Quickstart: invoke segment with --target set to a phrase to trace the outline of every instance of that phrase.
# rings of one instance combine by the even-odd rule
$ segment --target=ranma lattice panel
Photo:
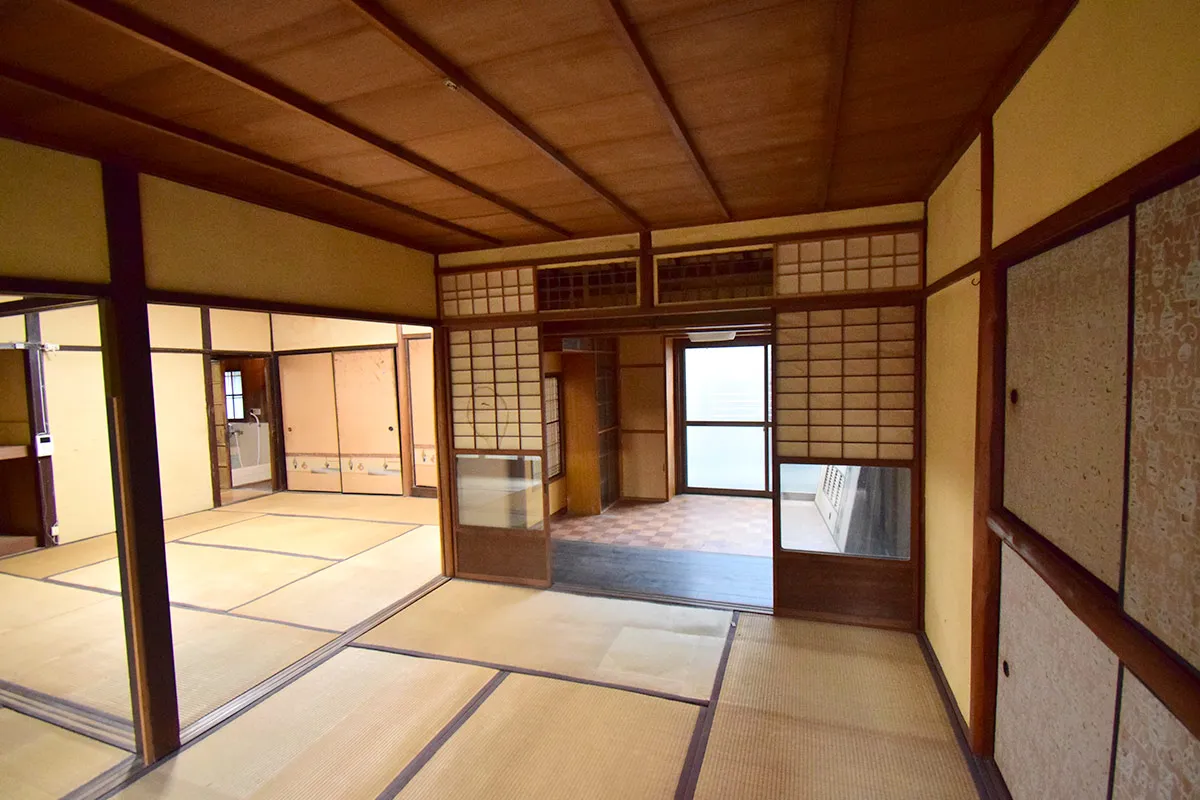
[[[455,450],[495,450],[540,452],[542,448],[542,389],[538,329],[531,326],[450,331],[451,383],[451,401]]]
[[[772,292],[772,253],[769,247],[747,250],[724,251],[691,255],[665,256],[656,258],[657,302],[661,305],[680,303],[718,301],[770,297]]]
[[[785,296],[868,291],[921,286],[921,244],[919,231],[908,232],[842,237],[780,244],[776,246],[776,294]]]
[[[638,302],[638,285],[637,262],[632,260],[595,264],[540,267],[537,272],[538,305],[541,311],[553,311],[598,308],[615,308],[636,306]]]
[[[535,311],[535,282],[533,267],[520,267],[442,275],[441,280],[443,317],[452,317],[531,313]]]
[[[783,313],[777,316],[775,373],[777,410],[776,425],[777,450],[779,457],[890,460],[907,461],[913,459],[916,398],[915,356],[916,308],[906,306]]]

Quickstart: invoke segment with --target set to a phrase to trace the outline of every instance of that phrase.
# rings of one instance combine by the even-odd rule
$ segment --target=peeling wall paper
[[[1140,205],[1137,211],[1131,430],[1130,434],[1129,501],[1125,607],[1128,613],[1195,665],[1200,664],[1200,519],[1196,513],[1200,488],[1200,181],[1199,177]]]

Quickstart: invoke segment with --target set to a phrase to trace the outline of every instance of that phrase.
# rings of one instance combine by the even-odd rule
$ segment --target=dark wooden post
[[[102,176],[107,227],[111,281],[111,294],[101,302],[101,324],[109,420],[110,451],[113,467],[119,555],[135,733],[144,762],[154,763],[179,748],[180,738],[155,416],[138,174],[125,168],[104,165]]]

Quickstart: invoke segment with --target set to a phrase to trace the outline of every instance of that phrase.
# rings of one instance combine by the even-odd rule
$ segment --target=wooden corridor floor
[[[455,580],[438,585],[358,637],[340,642],[319,661],[243,713],[217,726],[150,771],[128,775],[116,797],[197,800],[292,797],[383,798],[741,798],[975,798],[977,794],[916,639],[910,634],[774,618],[770,616],[597,597]],[[104,745],[73,735],[40,736],[19,758],[0,755],[0,782],[29,789],[22,797],[58,796],[70,786],[39,792],[39,783],[71,759],[70,780],[106,769]],[[0,744],[7,742],[9,719],[0,713]],[[26,729],[44,724],[11,714]]]

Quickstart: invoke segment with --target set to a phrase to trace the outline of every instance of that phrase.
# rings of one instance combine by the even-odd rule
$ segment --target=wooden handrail
[[[1195,736],[1200,736],[1200,674],[1183,659],[1157,640],[1121,609],[1117,593],[1064,553],[1040,534],[1007,510],[998,510],[988,514],[988,526],[999,539],[1008,545],[1041,577],[1069,608],[1150,690],[1185,726]]]

